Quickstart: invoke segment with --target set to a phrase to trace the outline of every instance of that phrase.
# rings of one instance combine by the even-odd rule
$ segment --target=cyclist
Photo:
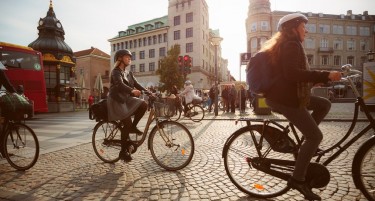
[[[302,44],[307,32],[305,26],[308,21],[307,17],[299,13],[292,13],[281,18],[278,23],[278,32],[264,44],[260,51],[266,52],[270,54],[274,72],[278,74],[282,75],[265,95],[267,105],[271,107],[272,109],[281,113],[300,130],[305,139],[299,151],[292,177],[288,181],[288,186],[299,191],[309,200],[321,200],[320,196],[314,193],[311,188],[305,181],[306,172],[311,159],[314,156],[323,137],[322,133],[318,126],[319,124],[329,111],[331,105],[330,101],[324,98],[310,95],[310,90],[313,84],[322,83],[326,83],[331,80],[336,81],[341,79],[341,73],[336,71],[316,71],[310,70]],[[308,110],[313,110],[311,115]]]
[[[136,126],[145,113],[147,109],[147,104],[143,99],[138,98],[141,94],[141,90],[148,91],[138,83],[132,72],[125,68],[130,65],[132,57],[131,51],[124,49],[116,52],[114,58],[114,68],[111,73],[110,87],[109,94],[107,99],[108,115],[108,120],[110,121],[121,120],[125,127],[121,133],[121,144],[120,159],[127,161],[133,160],[132,159],[128,148],[130,144],[126,142],[129,140],[129,133],[143,134]],[[131,116],[134,115],[134,119],[132,123]]]
[[[7,91],[11,93],[15,93],[16,91],[15,89],[10,82],[5,73],[4,70],[7,70],[5,66],[0,62],[0,88],[4,87]],[[3,142],[2,141],[1,139],[3,135],[3,128],[1,124],[0,125],[0,142]],[[3,143],[0,143],[0,152],[3,157],[4,157],[3,149],[2,144]],[[0,104],[0,115],[1,113],[1,108],[2,106]]]
[[[187,104],[191,103],[195,97],[195,91],[193,86],[190,80],[186,80],[188,81],[185,81],[184,89],[185,90],[180,93],[180,96],[184,97],[184,101],[182,101],[184,108],[184,114],[186,117],[188,109]]]

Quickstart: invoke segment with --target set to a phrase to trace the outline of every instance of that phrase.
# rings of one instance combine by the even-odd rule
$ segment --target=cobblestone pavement
[[[196,150],[193,159],[189,165],[180,171],[172,172],[166,171],[157,165],[152,158],[147,146],[143,144],[133,156],[133,160],[129,163],[119,162],[112,164],[103,163],[94,153],[91,143],[85,143],[71,147],[42,154],[33,168],[24,172],[15,171],[6,163],[0,163],[0,200],[144,200],[260,200],[265,201],[303,200],[302,196],[294,189],[281,196],[269,199],[258,199],[248,196],[237,189],[231,182],[226,174],[223,161],[221,156],[224,143],[231,133],[243,126],[241,123],[235,125],[234,121],[229,120],[213,121],[208,119],[198,123],[182,120],[194,136]],[[359,191],[354,186],[351,175],[351,163],[356,150],[366,137],[374,134],[372,130],[341,155],[328,166],[331,173],[331,180],[325,188],[313,189],[325,200],[365,200]],[[348,122],[331,122],[327,121],[320,124],[324,135],[322,147],[326,147],[335,142],[344,134],[350,125]],[[355,132],[367,125],[367,122],[359,122]]]

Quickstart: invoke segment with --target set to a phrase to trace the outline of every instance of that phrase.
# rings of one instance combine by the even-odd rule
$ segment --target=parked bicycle
[[[201,105],[201,101],[197,102],[194,99],[192,103],[187,104],[187,111],[184,115],[183,109],[182,102],[180,102],[184,100],[182,100],[178,102],[175,102],[176,106],[176,109],[167,113],[171,114],[169,118],[173,121],[178,121],[181,117],[185,117],[188,118],[194,122],[199,122],[204,118],[205,114],[205,112],[202,106]]]
[[[273,120],[254,120],[246,118],[237,120],[246,122],[246,126],[236,131],[229,137],[225,143],[222,155],[224,162],[226,172],[231,181],[243,192],[252,196],[262,198],[269,198],[281,195],[291,189],[287,186],[287,182],[294,169],[295,160],[302,142],[303,138],[299,137],[294,126],[290,122],[287,126],[283,126]],[[315,162],[311,162],[307,171],[306,180],[312,188],[319,188],[324,187],[330,182],[330,173],[326,166],[338,157],[343,152],[360,138],[366,134],[371,136],[360,147],[355,154],[352,164],[352,175],[355,185],[369,201],[375,201],[375,133],[375,122],[369,110],[360,94],[354,85],[353,78],[360,76],[359,71],[351,70],[349,65],[342,66],[346,80],[352,87],[357,98],[356,99],[353,119],[350,127],[341,140],[327,149],[321,151],[316,154]],[[358,111],[360,107],[367,117],[369,124],[353,137],[349,138],[358,120]],[[330,155],[324,160],[321,158],[330,152]]]
[[[152,106],[150,111],[144,132],[141,134],[130,133],[129,135],[131,146],[130,144],[131,153],[135,153],[138,147],[142,145],[146,138],[150,126],[152,122],[155,122],[155,126],[151,129],[148,140],[148,148],[151,152],[151,154],[156,163],[165,169],[173,171],[182,169],[188,165],[192,159],[195,147],[193,138],[189,130],[183,124],[169,120],[168,111],[173,111],[169,108],[173,106],[164,102],[158,102],[155,96],[149,93],[145,93],[148,97],[149,103]],[[95,126],[93,130],[92,143],[95,154],[103,161],[109,163],[113,163],[119,161],[119,154],[121,147],[121,132],[124,127],[120,121],[112,121],[100,120]]]

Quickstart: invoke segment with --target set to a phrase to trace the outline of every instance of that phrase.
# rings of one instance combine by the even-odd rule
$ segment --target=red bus
[[[36,51],[29,47],[18,45],[2,42],[0,42],[0,62],[8,69],[4,71],[13,86],[17,89],[18,86],[22,85],[24,89],[24,93],[27,98],[33,102],[34,106],[34,112],[40,113],[43,112],[48,112],[48,106],[47,101],[46,88],[43,65],[42,60],[42,55],[40,52]]]

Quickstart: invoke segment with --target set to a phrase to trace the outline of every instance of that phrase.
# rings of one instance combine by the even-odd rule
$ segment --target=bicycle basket
[[[28,116],[32,115],[33,106],[25,97],[16,93],[2,92],[0,94],[0,98],[1,116],[11,120],[19,120],[23,119]]]
[[[166,118],[170,117],[174,115],[176,111],[176,107],[173,101],[167,100],[161,100],[163,101],[155,102],[154,101],[155,116],[158,117],[166,117]]]

